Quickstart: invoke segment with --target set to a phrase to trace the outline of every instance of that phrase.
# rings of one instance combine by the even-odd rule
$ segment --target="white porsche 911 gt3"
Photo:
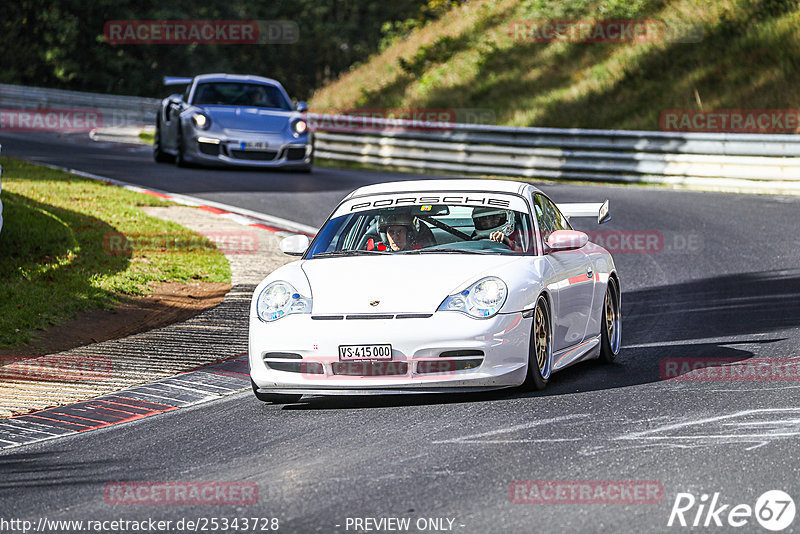
[[[348,195],[337,207],[310,244],[303,235],[289,236],[280,243],[284,253],[303,257],[276,270],[257,286],[253,296],[249,320],[249,363],[253,389],[258,399],[268,402],[294,402],[305,394],[349,395],[473,391],[525,385],[543,389],[552,373],[590,357],[612,362],[621,347],[620,282],[610,253],[570,227],[569,216],[596,216],[600,224],[609,218],[608,203],[555,204],[542,192],[526,182],[466,179],[393,182],[362,187]]]

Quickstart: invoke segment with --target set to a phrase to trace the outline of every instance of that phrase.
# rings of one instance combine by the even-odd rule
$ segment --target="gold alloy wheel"
[[[610,286],[609,287],[606,292],[605,303],[605,319],[606,327],[609,343],[612,343],[614,339],[616,316],[613,301],[613,297]]]
[[[542,306],[538,305],[536,309],[535,318],[535,333],[536,351],[537,363],[541,374],[544,375],[545,367],[547,362],[548,344],[548,326],[543,311]]]

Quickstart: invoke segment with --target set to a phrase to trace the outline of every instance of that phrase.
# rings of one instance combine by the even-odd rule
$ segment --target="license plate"
[[[240,149],[243,150],[255,150],[253,151],[263,150],[267,149],[269,145],[267,142],[259,141],[252,141],[250,142],[240,142]]]
[[[392,356],[392,349],[390,344],[381,344],[377,345],[345,345],[339,346],[339,359],[342,361],[357,360],[391,360]]]

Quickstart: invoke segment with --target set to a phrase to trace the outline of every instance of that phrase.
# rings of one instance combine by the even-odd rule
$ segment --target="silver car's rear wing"
[[[187,85],[192,83],[193,78],[189,77],[180,77],[164,76],[163,81],[164,85],[168,86],[173,85]]]
[[[610,220],[609,205],[609,199],[601,203],[566,203],[558,204],[558,208],[566,218],[574,217],[592,217],[597,216],[598,225],[604,223]]]

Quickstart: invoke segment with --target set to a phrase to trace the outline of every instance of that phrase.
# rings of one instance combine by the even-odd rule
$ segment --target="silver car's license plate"
[[[380,344],[376,345],[343,345],[339,346],[339,358],[341,361],[354,360],[391,360],[392,356],[392,349],[390,344]]]
[[[267,142],[259,141],[253,141],[249,142],[240,142],[240,150],[251,150],[255,151],[268,149],[269,145]]]

